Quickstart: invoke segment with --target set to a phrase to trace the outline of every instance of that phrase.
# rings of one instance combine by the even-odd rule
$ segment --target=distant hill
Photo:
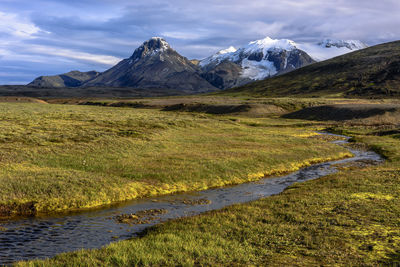
[[[220,94],[238,95],[273,96],[303,95],[301,96],[333,96],[356,97],[385,97],[400,96],[400,41],[396,41],[367,48],[344,55],[328,60],[312,64],[283,75],[255,82],[239,87],[226,90]]]
[[[80,86],[84,83],[98,76],[100,73],[96,71],[83,72],[77,71],[72,71],[67,73],[58,75],[50,76],[41,76],[35,79],[35,80],[28,84],[28,86],[48,88],[54,87],[58,88],[65,87],[76,87]]]

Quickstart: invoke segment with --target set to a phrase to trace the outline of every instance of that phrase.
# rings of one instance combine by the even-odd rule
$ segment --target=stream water
[[[51,257],[57,254],[81,249],[98,248],[118,240],[129,239],[151,226],[167,220],[193,215],[239,203],[244,203],[280,193],[286,188],[294,183],[316,179],[337,172],[337,165],[359,162],[365,162],[378,163],[384,161],[379,155],[371,151],[365,151],[348,148],[354,154],[353,158],[317,164],[282,177],[268,178],[255,182],[191,193],[180,194],[130,201],[123,204],[97,210],[43,217],[24,218],[0,221],[0,265],[10,264],[16,261]],[[164,209],[168,213],[158,214],[155,219],[142,224],[120,224],[114,218],[120,214],[129,214],[150,209]],[[348,137],[342,136],[346,140],[334,141],[338,146],[348,143]],[[202,204],[192,205],[199,200]]]

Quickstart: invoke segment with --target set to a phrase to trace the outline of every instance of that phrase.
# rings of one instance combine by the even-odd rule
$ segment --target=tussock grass
[[[313,163],[351,156],[348,151],[342,148],[317,139],[304,138],[314,134],[313,130],[319,128],[311,123],[309,129],[304,129],[301,122],[293,122],[288,120],[265,118],[224,117],[201,114],[179,113],[145,109],[112,108],[92,106],[51,105],[2,103],[0,107],[0,212],[2,216],[23,213],[30,214],[96,207],[114,202],[181,191],[201,190],[206,188],[253,181],[269,175],[277,175],[295,170]]]

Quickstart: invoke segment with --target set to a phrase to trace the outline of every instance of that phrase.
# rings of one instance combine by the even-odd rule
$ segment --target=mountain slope
[[[245,85],[240,87],[227,90],[222,94],[234,94],[238,95],[245,94],[264,96],[276,96],[299,95],[317,96],[324,95],[347,96],[377,97],[390,96],[400,96],[400,41],[396,41],[367,48],[325,61],[313,64],[283,75]]]
[[[200,76],[200,69],[186,58],[182,56],[172,49],[168,43],[164,39],[157,37],[153,37],[137,48],[131,57],[123,60],[113,67],[92,80],[84,84],[84,86],[99,86],[122,87],[149,88],[175,89],[187,93],[198,93],[212,91],[216,91],[217,89]]]
[[[85,82],[97,77],[101,73],[94,71],[84,72],[76,71],[72,71],[67,73],[58,75],[50,76],[41,76],[35,79],[35,80],[28,84],[28,86],[39,87],[47,87],[45,88],[55,87],[59,88],[64,87],[77,87],[81,85]]]
[[[301,43],[297,44],[298,47],[309,54],[314,60],[319,61],[325,60],[359,50],[369,47],[364,43],[358,40],[343,40],[325,39],[320,42],[315,44],[311,43]]]
[[[203,60],[199,64],[203,71],[203,76],[212,84],[220,89],[224,89],[244,84],[254,80],[258,80],[288,72],[315,62],[307,53],[297,48],[296,44],[292,41],[286,39],[276,40],[266,37],[265,39],[254,41],[239,49],[232,47],[221,51]]]

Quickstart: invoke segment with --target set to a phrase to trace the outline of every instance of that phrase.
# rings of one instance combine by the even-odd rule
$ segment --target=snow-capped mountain
[[[229,48],[222,50],[221,50],[215,54],[200,61],[199,64],[202,67],[204,67],[212,63],[214,63],[218,64],[224,60],[227,59],[229,59],[233,52],[234,54],[238,49],[232,46],[229,47]]]
[[[299,43],[298,46],[301,49],[307,52],[314,60],[319,61],[326,60],[338,56],[358,50],[363,49],[369,46],[359,40],[341,40],[329,39],[325,39],[318,43]]]
[[[243,84],[253,80],[258,80],[284,73],[315,62],[307,53],[299,49],[296,43],[287,39],[282,39],[278,40],[267,37],[263,39],[251,42],[247,45],[241,48],[237,49],[233,47],[221,51],[201,61],[199,64],[204,72],[203,76],[212,84],[217,87],[223,89]]]
[[[101,74],[97,77],[84,84],[84,86],[99,86],[122,87],[174,89],[189,93],[195,93],[213,91],[218,90],[200,76],[200,69],[186,58],[177,53],[163,38],[157,37],[153,37],[136,49],[131,57],[123,60],[115,66]]]
[[[308,43],[297,43],[291,40],[285,39],[273,39],[267,36],[266,38],[251,42],[247,45],[241,48],[237,49],[232,46],[200,61],[199,65],[203,71],[203,75],[210,83],[219,88],[224,89],[244,84],[250,81],[263,79],[284,73],[312,63],[316,61],[321,61],[361,49],[369,46],[358,40],[343,40],[325,39],[321,42],[312,44]]]
[[[368,46],[364,43],[359,40],[340,40],[328,39],[324,39],[323,41],[318,44],[319,45],[323,47],[329,48],[334,47],[338,48],[342,48],[344,47],[350,50],[357,50],[367,48]]]

